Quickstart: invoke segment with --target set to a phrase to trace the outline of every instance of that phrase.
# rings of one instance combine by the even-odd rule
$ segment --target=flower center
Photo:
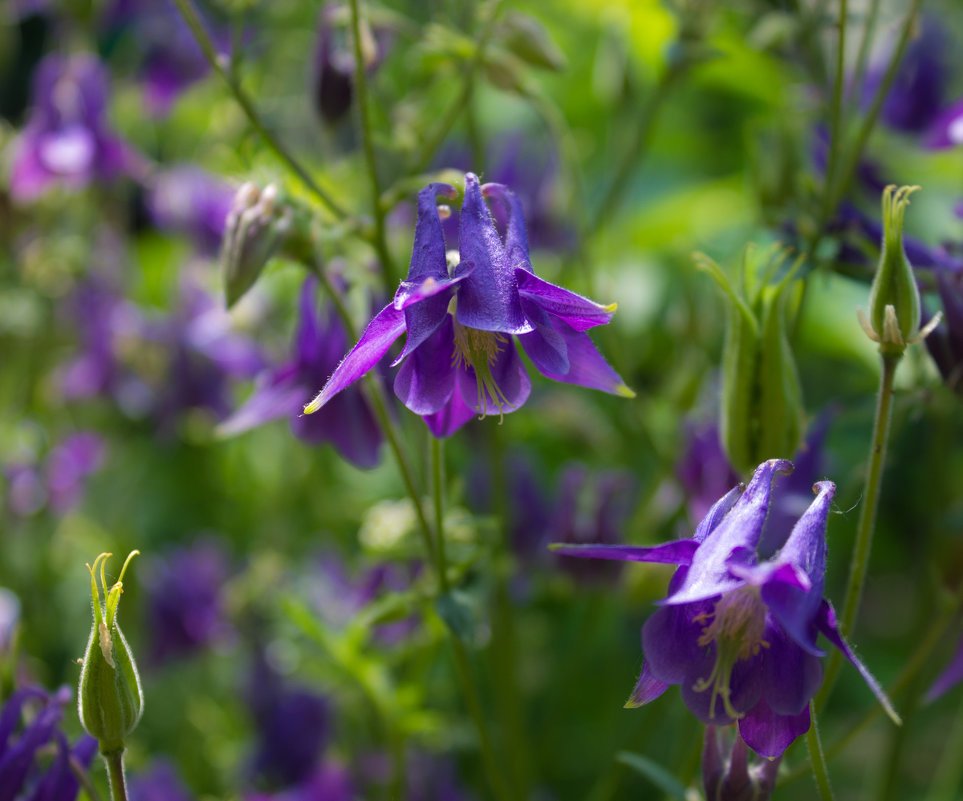
[[[508,402],[492,374],[492,367],[503,347],[508,341],[504,335],[497,332],[476,329],[464,326],[454,320],[454,351],[452,364],[454,367],[473,368],[475,374],[480,420],[487,416],[489,400],[498,408],[501,423],[504,414],[503,408]]]
[[[705,624],[697,644],[706,648],[714,642],[716,646],[716,661],[713,669],[707,677],[696,682],[693,688],[696,692],[702,692],[711,688],[710,715],[714,717],[716,701],[721,698],[727,715],[735,720],[743,716],[732,707],[730,698],[731,692],[731,676],[735,664],[758,654],[761,648],[769,648],[769,643],[763,639],[765,628],[766,608],[760,597],[758,588],[743,587],[721,596],[712,611],[700,614],[693,620]]]

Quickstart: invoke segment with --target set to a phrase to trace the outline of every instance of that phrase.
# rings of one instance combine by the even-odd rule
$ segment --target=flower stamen
[[[510,404],[494,378],[491,368],[508,341],[505,336],[497,332],[475,329],[461,325],[455,320],[454,325],[454,349],[452,363],[452,367],[471,368],[475,371],[477,394],[477,405],[480,412],[479,419],[484,419],[488,413],[489,400],[497,407],[500,417],[500,425],[504,418],[504,407]]]

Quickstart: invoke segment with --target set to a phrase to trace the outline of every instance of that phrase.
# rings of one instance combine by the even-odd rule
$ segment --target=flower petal
[[[548,547],[557,554],[576,557],[669,564],[689,564],[698,546],[695,539],[683,539],[654,546],[642,546],[622,545],[553,543]]]
[[[925,695],[925,701],[929,703],[936,700],[957,685],[963,678],[963,640],[961,640],[951,661],[935,680]]]
[[[475,411],[464,402],[460,391],[454,391],[446,405],[435,414],[422,416],[433,436],[440,439],[451,435],[476,416]]]
[[[474,273],[458,289],[457,320],[467,327],[510,334],[520,334],[532,331],[533,327],[523,313],[514,271],[509,263],[507,254],[482,196],[477,177],[472,173],[466,173],[464,202],[461,210],[459,235],[461,260],[459,267],[464,270],[471,264]]]
[[[584,331],[594,326],[609,323],[618,304],[602,305],[576,293],[553,284],[538,277],[532,272],[516,267],[515,278],[522,299],[538,306],[548,313],[563,320],[576,331]]]
[[[341,362],[317,396],[305,407],[304,412],[308,414],[318,411],[332,397],[357,380],[377,364],[405,328],[404,313],[389,304],[371,321],[357,344]]]
[[[713,686],[697,691],[700,682],[709,678],[716,665],[717,651],[714,643],[707,649],[703,648],[698,658],[690,661],[681,684],[681,695],[686,707],[700,720],[708,724],[725,725],[733,722],[733,718],[728,715],[723,699],[718,696],[713,700]],[[754,707],[763,695],[764,687],[762,666],[764,657],[761,652],[749,658],[734,663],[729,681],[730,705],[736,713],[746,712]]]
[[[534,331],[517,336],[518,341],[541,374],[567,375],[570,368],[567,345],[564,338],[553,328],[549,315],[533,304],[526,304],[523,300],[523,310],[534,326]]]
[[[662,695],[670,685],[655,678],[652,674],[647,661],[643,665],[640,676],[629,698],[623,708],[636,708],[644,705],[654,700]]]
[[[273,371],[262,373],[255,385],[255,389],[242,406],[232,414],[217,427],[218,435],[224,437],[234,436],[273,420],[299,412],[305,400],[308,390],[296,382],[294,367],[289,365]]]
[[[809,730],[810,724],[810,715],[808,706],[797,715],[779,715],[770,708],[764,699],[762,700],[739,721],[739,732],[746,744],[760,755],[772,759],[779,757],[797,737]]]
[[[691,664],[704,656],[706,649],[697,644],[704,625],[693,620],[700,612],[711,613],[713,608],[712,603],[698,603],[683,607],[662,607],[650,616],[642,628],[642,644],[646,662],[655,678],[671,684],[683,683]]]
[[[806,707],[820,686],[823,674],[820,659],[802,648],[778,625],[768,625],[764,638],[768,645],[765,651],[765,699],[772,710],[781,715],[797,715]]]
[[[480,415],[512,412],[522,406],[530,394],[531,384],[524,364],[518,354],[513,341],[509,340],[499,351],[490,366],[490,373],[499,394],[499,398],[493,398],[489,389],[479,384],[475,369],[471,366],[458,368],[458,387],[464,401]]]
[[[521,269],[532,274],[527,233],[523,209],[518,196],[503,184],[495,183],[487,183],[480,188],[484,197],[498,199],[505,207],[507,211],[507,218],[505,242],[505,248],[509,263],[513,269]]]
[[[379,461],[379,451],[382,440],[382,432],[370,406],[358,387],[352,387],[330,400],[323,415],[297,415],[291,419],[291,429],[299,439],[310,444],[321,444],[329,441],[345,459],[360,468],[368,469],[376,466]]]
[[[436,199],[438,195],[454,196],[455,190],[450,185],[441,183],[430,183],[419,191],[417,205],[417,217],[411,261],[407,278],[407,283],[418,285],[430,278],[440,282],[448,279],[446,249],[441,220],[437,208]]]
[[[430,415],[439,411],[448,401],[454,391],[456,370],[453,365],[454,340],[451,316],[447,315],[442,325],[408,356],[395,377],[394,390],[397,396],[408,409],[419,415]]]

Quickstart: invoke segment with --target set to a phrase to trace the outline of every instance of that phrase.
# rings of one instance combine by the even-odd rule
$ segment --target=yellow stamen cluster
[[[452,363],[454,367],[472,367],[475,373],[480,420],[487,416],[489,399],[498,408],[501,424],[504,414],[503,408],[508,402],[491,372],[491,368],[508,340],[503,334],[466,327],[454,321],[454,350]]]
[[[766,608],[760,598],[758,588],[744,587],[721,596],[711,613],[702,613],[693,620],[705,624],[698,642],[700,646],[707,647],[715,642],[716,647],[716,661],[713,669],[707,677],[696,682],[693,688],[696,692],[702,692],[711,688],[710,715],[714,717],[716,701],[721,698],[727,715],[735,720],[743,716],[731,705],[731,674],[736,663],[750,658],[758,654],[761,648],[769,648],[769,643],[762,638],[765,630]]]

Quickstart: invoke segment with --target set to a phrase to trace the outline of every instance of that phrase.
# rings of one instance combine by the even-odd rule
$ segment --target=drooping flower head
[[[456,190],[447,184],[430,184],[419,193],[417,222],[410,270],[391,303],[375,316],[353,350],[345,357],[305,412],[312,413],[376,365],[403,331],[407,335],[404,347],[393,365],[402,365],[394,381],[395,393],[409,410],[423,416],[435,437],[448,436],[474,416],[515,411],[530,394],[530,379],[515,347],[516,338],[539,371],[550,378],[632,398],[633,394],[597,351],[585,331],[610,320],[616,306],[604,306],[536,277],[531,266],[524,220],[517,197],[503,184],[480,185],[476,175],[467,173],[460,219],[458,263],[449,268],[437,197],[454,198]],[[485,198],[504,205],[508,212],[504,236],[497,230]]]
[[[574,556],[680,564],[670,583],[668,595],[641,630],[645,660],[642,673],[627,706],[640,706],[659,696],[672,684],[680,684],[684,704],[703,722],[717,726],[737,722],[742,739],[761,756],[776,757],[810,725],[808,704],[822,681],[821,651],[816,641],[820,631],[851,661],[893,719],[897,717],[878,684],[853,654],[839,632],[833,607],[823,596],[826,555],[825,530],[835,485],[827,480],[815,484],[816,498],[799,519],[780,550],[770,560],[758,562],[757,548],[771,503],[772,482],[777,473],[789,473],[793,466],[786,460],[771,460],[759,466],[747,487],[737,486],[716,502],[691,538],[650,547],[624,546],[553,546],[560,553]]]
[[[58,184],[73,189],[80,189],[95,181],[108,181],[122,174],[134,172],[138,167],[138,158],[132,149],[109,129],[107,121],[108,79],[105,67],[92,55],[63,56],[51,53],[38,67],[34,78],[32,94],[33,107],[26,127],[21,135],[11,171],[10,190],[15,199],[30,200],[42,194],[52,185]]]

